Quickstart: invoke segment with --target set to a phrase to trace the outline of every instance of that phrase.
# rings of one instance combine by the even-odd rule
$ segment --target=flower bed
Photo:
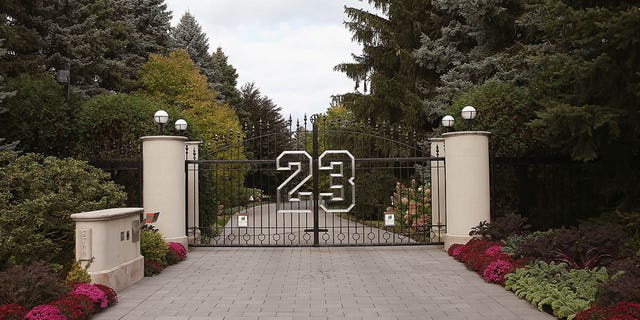
[[[0,320],[24,319],[27,320],[81,320],[90,319],[92,315],[116,303],[117,303],[117,295],[114,290],[106,286],[97,284],[76,284],[69,293],[57,299],[45,304],[36,306],[29,310],[15,304],[4,305],[0,306]]]
[[[610,215],[575,227],[529,233],[523,230],[527,219],[512,215],[502,221],[498,220],[494,223],[481,222],[479,226],[473,228],[470,234],[476,237],[465,244],[454,244],[449,247],[448,254],[482,277],[486,282],[499,284],[540,309],[561,319],[595,320],[608,319],[640,320],[640,251],[638,247],[640,233],[634,233],[638,228],[640,219],[617,220]]]

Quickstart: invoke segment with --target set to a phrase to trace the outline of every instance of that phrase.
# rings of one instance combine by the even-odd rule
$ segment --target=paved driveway
[[[93,319],[554,319],[497,285],[489,284],[444,253],[439,246],[392,247],[203,248],[192,249],[187,260],[168,268],[158,276],[147,278],[119,293],[120,302]]]

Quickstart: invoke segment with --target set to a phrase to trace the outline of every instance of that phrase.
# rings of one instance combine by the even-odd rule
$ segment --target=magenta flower
[[[78,284],[73,289],[70,294],[73,295],[84,295],[90,298],[93,302],[97,304],[103,309],[108,306],[108,300],[104,292],[95,286],[90,284]]]
[[[455,259],[459,259],[458,258],[464,247],[464,245],[462,245],[457,247],[453,250],[452,255]]]
[[[29,320],[67,320],[67,317],[63,315],[57,307],[49,305],[41,305],[35,307],[25,315],[24,319]]]
[[[495,283],[503,285],[505,280],[504,279],[505,275],[513,271],[514,267],[512,263],[504,260],[496,260],[488,265],[485,269],[483,273],[483,279],[487,282],[491,283]]]
[[[494,256],[498,255],[502,253],[502,247],[498,245],[494,246],[492,246],[488,248],[485,250],[485,254],[488,256]]]

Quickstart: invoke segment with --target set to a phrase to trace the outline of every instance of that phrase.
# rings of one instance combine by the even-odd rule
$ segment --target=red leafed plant
[[[453,244],[452,244],[447,251],[448,255],[450,256],[454,256],[454,253],[457,249],[458,251],[459,254],[460,249],[457,248],[459,248],[463,246],[463,244],[457,243]]]
[[[613,307],[595,306],[584,310],[577,314],[574,320],[636,320],[640,319],[640,303],[626,302],[620,302]]]
[[[5,305],[1,305],[0,308],[0,320],[22,320],[27,313],[29,311],[27,310],[21,306],[16,304],[9,304]]]
[[[107,297],[108,305],[108,306],[112,306],[118,302],[117,292],[116,294],[115,290],[107,286],[100,284],[94,284],[94,286],[101,290],[105,295]]]
[[[48,305],[57,307],[60,312],[64,315],[70,320],[86,320],[90,318],[91,314],[85,314],[82,306],[74,296],[68,295],[63,297],[49,303]]]
[[[70,294],[73,295],[84,295],[91,299],[95,304],[97,308],[103,309],[108,307],[108,301],[104,292],[95,286],[90,284],[78,284],[73,289]]]

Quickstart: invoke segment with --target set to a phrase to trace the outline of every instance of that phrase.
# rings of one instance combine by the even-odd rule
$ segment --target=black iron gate
[[[230,132],[202,144],[198,150],[187,148],[185,167],[187,179],[187,231],[191,246],[320,246],[441,244],[446,226],[444,207],[444,158],[438,156],[439,149],[431,156],[431,147],[424,138],[398,127],[360,123],[340,118],[313,117],[310,122],[312,130],[308,130],[306,116],[302,123],[260,124],[256,127],[245,128],[244,133]]]

